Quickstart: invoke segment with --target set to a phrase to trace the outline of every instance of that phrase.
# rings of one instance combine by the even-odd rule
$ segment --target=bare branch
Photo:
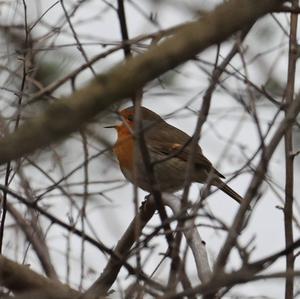
[[[26,123],[15,133],[0,141],[0,163],[4,163],[28,154],[39,148],[45,147],[51,143],[60,140],[81,127],[86,122],[90,120],[100,112],[116,101],[129,97],[151,80],[190,59],[214,43],[219,43],[238,30],[250,24],[260,17],[276,8],[282,2],[277,0],[245,0],[241,1],[233,0],[220,6],[214,11],[208,14],[199,21],[191,23],[180,29],[176,35],[154,47],[144,54],[140,55],[113,69],[107,74],[98,78],[85,87],[79,90],[67,99],[51,105],[42,115]]]
[[[281,140],[287,129],[293,125],[296,118],[299,113],[300,109],[300,96],[298,96],[293,103],[292,103],[287,111],[286,116],[280,124],[273,137],[269,143],[265,148],[264,154],[261,158],[260,162],[257,167],[254,174],[243,201],[236,216],[232,225],[230,229],[226,240],[218,257],[215,268],[216,273],[222,269],[226,263],[229,254],[234,245],[241,230],[244,222],[244,218],[250,203],[253,199],[257,193],[258,189],[262,183],[266,172],[268,164],[278,144]]]
[[[210,278],[212,273],[210,267],[205,243],[202,240],[196,227],[194,227],[194,219],[184,221],[183,233],[186,239],[188,244],[192,251],[197,269],[199,279],[203,282],[207,282]],[[163,193],[162,197],[164,204],[172,209],[174,216],[181,215],[182,212],[180,199],[174,195]]]
[[[146,200],[141,207],[139,212],[132,221],[125,232],[122,237],[119,241],[114,251],[115,255],[119,257],[119,260],[117,260],[112,256],[109,260],[105,268],[100,276],[86,292],[83,298],[94,298],[98,294],[102,295],[106,295],[106,294],[112,285],[114,283],[121,268],[128,257],[130,249],[136,240],[142,230],[147,223],[152,217],[155,211],[155,205],[154,201],[150,200]],[[160,289],[159,285],[154,285]],[[139,230],[137,233],[137,227]]]
[[[254,275],[264,270],[269,266],[273,264],[277,259],[283,256],[292,251],[300,246],[300,239],[297,240],[287,248],[271,255],[266,258],[259,260],[250,264],[244,264],[239,270],[228,273],[221,271],[212,276],[210,280],[206,283],[197,286],[189,290],[174,294],[167,294],[159,299],[177,299],[185,297],[183,296],[196,295],[194,294],[201,295],[199,294],[209,295],[213,294],[223,287],[229,287],[233,286],[237,284],[248,282],[254,280],[267,278],[264,275],[260,276],[256,276]],[[288,272],[284,274],[287,276],[293,276],[294,272]],[[298,275],[298,272],[294,274]]]
[[[294,239],[293,232],[293,213],[294,191],[294,157],[289,153],[293,152],[293,127],[290,127],[285,134],[285,158],[286,162],[285,195],[284,218],[285,226],[285,241],[286,247],[292,244]],[[288,74],[286,92],[286,98],[285,102],[288,106],[292,104],[294,96],[295,79],[297,56],[297,33],[298,15],[294,13],[291,13],[291,17],[289,47],[289,51]],[[294,298],[294,278],[290,276],[286,276],[285,295],[285,299],[290,299]],[[286,270],[291,273],[294,269],[294,255],[292,250],[286,257]],[[292,0],[292,8],[298,8],[298,0]]]
[[[46,274],[46,275],[55,280],[58,280],[58,277],[54,267],[51,260],[48,248],[46,245],[45,241],[40,239],[41,235],[35,231],[33,226],[22,217],[22,216],[14,206],[9,203],[7,205],[8,212],[13,216],[17,223],[24,233],[29,242],[31,243],[35,251]]]
[[[16,293],[30,292],[33,291],[38,290],[42,291],[46,293],[49,291],[54,290],[57,292],[57,295],[61,295],[67,298],[77,298],[80,294],[71,288],[54,280],[48,279],[42,276],[31,270],[30,270],[28,266],[21,265],[12,261],[8,259],[3,256],[0,256],[0,284],[3,286]]]

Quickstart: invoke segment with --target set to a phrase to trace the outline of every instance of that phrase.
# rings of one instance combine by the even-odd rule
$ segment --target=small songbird
[[[174,192],[184,188],[189,155],[192,148],[191,137],[182,131],[164,121],[159,115],[144,107],[141,107],[141,126],[144,132],[144,137],[151,160],[154,166],[155,177],[158,185],[161,192]],[[134,107],[130,107],[118,112],[122,122],[119,125],[111,126],[117,130],[117,140],[114,146],[113,150],[118,160],[122,172],[129,181],[146,191],[150,192],[149,175],[147,174],[143,159],[139,146],[135,147],[134,128]],[[192,182],[206,183],[209,180],[212,185],[216,186],[239,203],[244,199],[220,179],[225,177],[213,167],[211,162],[204,156],[199,145],[195,149],[194,156],[194,170],[191,178]]]

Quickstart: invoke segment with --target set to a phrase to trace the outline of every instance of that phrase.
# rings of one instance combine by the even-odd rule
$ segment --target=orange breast
[[[126,126],[122,125],[118,127],[117,128],[118,138],[113,150],[119,161],[120,166],[121,168],[125,168],[128,170],[133,170],[133,164],[134,142],[131,133]]]

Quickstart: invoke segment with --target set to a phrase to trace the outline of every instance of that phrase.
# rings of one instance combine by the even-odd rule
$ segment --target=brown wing
[[[191,137],[182,131],[172,126],[168,125],[161,128],[157,127],[156,130],[150,130],[146,135],[146,140],[148,143],[148,147],[150,147],[152,151],[154,151],[160,154],[164,154],[166,160],[168,157],[176,157],[185,161],[187,161],[191,151],[192,146],[191,143]],[[203,154],[200,146],[197,145],[195,155],[195,168],[202,168],[206,169],[208,173],[212,170],[220,177],[223,178],[225,177],[220,173],[213,167],[211,163]]]

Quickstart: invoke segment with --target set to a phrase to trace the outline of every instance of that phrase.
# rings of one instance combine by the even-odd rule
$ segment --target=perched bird
[[[161,192],[174,192],[184,188],[188,159],[192,146],[190,141],[191,137],[182,131],[164,121],[159,115],[144,107],[141,107],[141,126],[144,132],[144,137],[152,163],[153,163],[155,176],[157,183]],[[144,190],[150,192],[151,190],[141,151],[138,145],[135,149],[134,128],[134,107],[130,107],[118,112],[122,122],[119,125],[111,126],[117,130],[117,140],[114,146],[113,150],[118,160],[122,172],[128,180]],[[224,176],[213,167],[211,162],[204,156],[199,145],[195,148],[194,159],[194,170],[191,178],[192,182],[206,183],[208,179],[211,184],[217,187],[239,203],[244,199],[220,179]],[[134,170],[136,172],[134,177]]]

